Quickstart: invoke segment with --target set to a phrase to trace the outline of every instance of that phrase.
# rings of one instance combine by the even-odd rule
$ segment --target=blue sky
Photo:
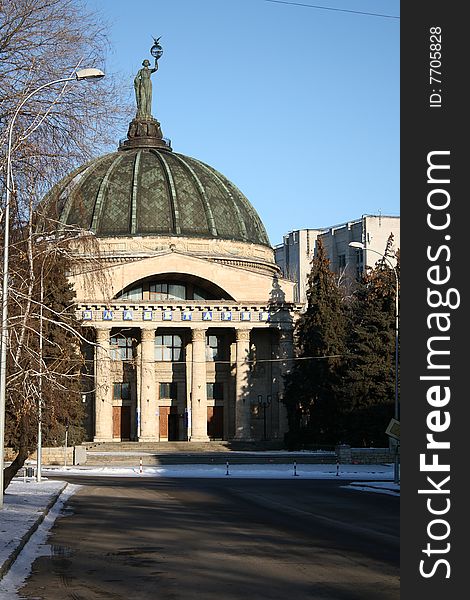
[[[294,229],[324,227],[357,218],[366,213],[399,215],[399,20],[257,0],[87,0],[88,6],[98,8],[110,24],[111,49],[104,65],[108,77],[118,71],[129,84],[129,99],[133,101],[133,79],[144,58],[149,58],[154,36],[160,37],[164,51],[157,73],[153,75],[153,115],[160,121],[164,136],[171,139],[173,150],[202,160],[222,172],[247,196],[262,218],[272,244],[281,243],[283,234]],[[298,0],[303,4],[399,16],[399,0]],[[127,134],[125,127],[116,134],[116,142]]]

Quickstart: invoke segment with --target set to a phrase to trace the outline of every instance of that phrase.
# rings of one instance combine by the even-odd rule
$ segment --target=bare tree
[[[71,423],[72,443],[80,443],[82,433],[82,411],[80,389],[81,370],[84,364],[80,352],[80,340],[84,338],[75,316],[74,293],[67,279],[67,272],[70,263],[69,240],[52,243],[44,237],[31,243],[31,237],[23,235],[20,230],[15,230],[11,256],[11,270],[13,283],[10,292],[10,320],[8,354],[8,382],[6,416],[6,443],[18,453],[11,466],[5,468],[5,488],[36,445],[40,419],[45,443],[58,446],[63,439],[63,429]]]
[[[48,408],[43,415],[49,442],[59,441],[61,428],[68,422],[81,423],[79,383],[83,363],[78,349],[82,335],[79,324],[75,319],[74,296],[66,277],[74,252],[69,242],[81,234],[75,230],[57,232],[54,221],[43,219],[38,229],[40,200],[53,183],[93,156],[104,151],[130,114],[130,108],[122,98],[122,87],[115,78],[108,77],[98,82],[82,82],[48,87],[30,98],[21,108],[14,125],[11,153],[12,164],[10,257],[8,366],[7,371],[6,443],[15,448],[17,455],[11,466],[5,469],[5,489],[36,444],[39,400]],[[5,198],[6,158],[9,129],[12,117],[26,97],[45,83],[72,76],[77,68],[96,67],[105,70],[104,59],[107,48],[106,24],[102,17],[89,11],[84,3],[76,0],[0,0],[0,183],[1,196]],[[77,425],[77,441],[81,434]]]
[[[105,70],[105,57],[108,46],[106,35],[107,25],[102,16],[89,11],[81,0],[0,0],[0,145],[5,147],[10,119],[21,102],[29,93],[45,83],[71,76],[78,67],[97,67]],[[12,155],[13,167],[17,188],[22,188],[21,180],[25,173],[33,175],[42,182],[44,191],[61,176],[114,143],[116,130],[124,129],[124,119],[130,115],[130,106],[123,99],[122,86],[116,77],[107,77],[98,82],[94,81],[52,86],[33,96],[21,110],[15,123],[14,140]],[[2,153],[2,163],[6,156]]]

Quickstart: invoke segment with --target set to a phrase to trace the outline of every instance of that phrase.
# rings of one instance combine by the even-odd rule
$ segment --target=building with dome
[[[89,334],[90,342],[85,348],[88,368],[84,376],[83,397],[88,413],[88,439],[101,442],[125,440],[146,441],[281,440],[288,426],[282,401],[283,375],[290,363],[294,322],[302,306],[294,304],[294,283],[283,278],[263,224],[250,202],[232,182],[202,161],[174,152],[162,135],[158,120],[139,110],[118,150],[83,165],[57,184],[45,199],[45,212],[56,221],[58,230],[93,233],[94,249],[82,244],[80,235],[75,239],[76,259],[71,279],[77,295],[77,314]]]

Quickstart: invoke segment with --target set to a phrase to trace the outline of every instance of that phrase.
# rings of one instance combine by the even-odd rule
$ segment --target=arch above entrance
[[[133,257],[129,256],[120,260],[118,264],[114,261],[108,261],[104,258],[109,284],[105,287],[91,283],[92,289],[90,291],[90,282],[79,276],[73,278],[77,293],[77,297],[84,300],[92,296],[95,302],[106,302],[116,297],[120,292],[130,289],[132,285],[168,274],[177,279],[190,282],[205,282],[211,292],[216,295],[223,294],[225,299],[239,302],[257,300],[267,302],[271,299],[273,287],[273,276],[261,270],[250,269],[234,264],[223,264],[215,259],[200,258],[177,252],[169,252],[164,255],[160,254],[147,257]],[[283,290],[285,302],[293,302],[294,282],[276,277],[276,284]]]
[[[229,293],[219,287],[216,283],[192,274],[171,272],[169,273],[158,273],[134,282],[116,294],[115,300],[124,300],[129,299],[138,301],[191,300],[197,301],[206,300],[234,300]]]

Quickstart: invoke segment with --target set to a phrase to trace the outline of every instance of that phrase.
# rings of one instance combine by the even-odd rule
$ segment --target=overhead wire
[[[349,9],[344,9],[333,7],[329,7],[320,5],[316,5],[303,3],[286,0],[263,0],[267,2],[301,7],[312,8],[318,10],[323,10],[339,12],[356,14],[360,15],[394,19],[400,19],[400,17],[395,15],[390,15],[381,13],[377,13],[365,11],[361,11]]]

